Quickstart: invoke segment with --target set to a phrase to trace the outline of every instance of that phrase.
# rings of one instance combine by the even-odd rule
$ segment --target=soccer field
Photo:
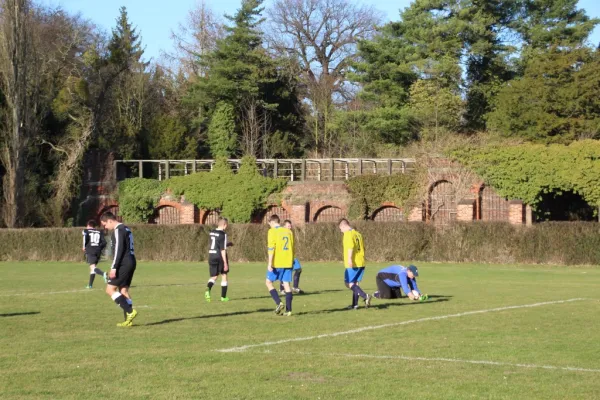
[[[304,263],[301,286],[307,294],[295,296],[292,318],[273,315],[274,304],[264,286],[265,266],[261,264],[232,264],[228,304],[215,300],[221,289],[215,285],[212,303],[206,303],[203,297],[208,271],[207,264],[139,262],[131,292],[139,314],[133,328],[116,328],[123,314],[104,292],[103,280],[97,276],[94,290],[86,290],[88,265],[81,263],[0,263],[0,396],[4,399],[27,398],[68,399],[98,398],[159,399],[254,399],[277,398],[310,399],[470,399],[600,399],[600,270],[592,268],[460,264],[418,264],[420,270],[419,287],[432,298],[426,303],[409,303],[408,299],[383,301],[375,299],[371,309],[346,310],[352,295],[343,285],[342,263]],[[376,289],[374,277],[381,265],[369,265],[362,286],[370,294]]]

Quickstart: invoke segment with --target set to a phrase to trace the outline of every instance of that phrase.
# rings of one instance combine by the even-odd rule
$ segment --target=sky
[[[193,8],[198,0],[55,0],[42,0],[46,5],[59,6],[73,13],[80,12],[83,17],[91,20],[100,27],[109,32],[114,25],[121,6],[126,6],[130,20],[141,34],[145,51],[145,59],[158,60],[162,51],[168,51],[172,49],[173,43],[170,37],[172,31],[177,29],[178,24],[185,22],[189,10]],[[412,0],[365,0],[364,3],[371,3],[375,8],[384,13],[388,21],[398,20],[400,10],[406,8]],[[233,14],[239,6],[241,0],[206,0],[206,4],[218,15]],[[600,17],[600,0],[579,0],[579,8],[585,9],[590,17]],[[600,27],[597,27],[593,33],[591,39],[592,43],[600,43]],[[270,5],[271,0],[265,0],[266,8]]]

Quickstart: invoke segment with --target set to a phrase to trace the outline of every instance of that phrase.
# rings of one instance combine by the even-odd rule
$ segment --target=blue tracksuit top
[[[403,292],[407,295],[412,289],[420,293],[418,288],[417,283],[415,278],[409,279],[407,275],[407,270],[405,267],[398,265],[394,265],[379,271],[379,274],[384,274],[389,275],[384,277],[384,282],[389,286],[393,288],[401,287]]]

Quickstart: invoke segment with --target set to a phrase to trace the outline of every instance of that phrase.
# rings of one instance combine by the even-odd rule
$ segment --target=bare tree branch
[[[315,120],[314,140],[318,152],[330,147],[332,138],[326,130],[327,120],[335,103],[335,98],[348,99],[351,92],[343,90],[348,69],[356,57],[358,41],[372,36],[383,15],[370,6],[359,6],[351,0],[276,0],[268,13],[271,21],[267,34],[267,38],[270,47],[280,54],[287,54],[298,61],[304,83],[308,90],[308,102],[312,107]]]

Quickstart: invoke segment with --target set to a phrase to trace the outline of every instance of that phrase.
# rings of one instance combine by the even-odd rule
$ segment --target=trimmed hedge
[[[475,223],[455,224],[442,231],[427,223],[361,222],[355,226],[364,236],[368,261],[379,262],[391,262],[403,260],[416,261],[561,264],[562,265],[600,265],[600,224],[581,222],[552,222],[536,224],[532,227],[514,226],[504,223]],[[84,261],[81,249],[81,228],[45,228],[41,229],[0,229],[0,261]],[[209,226],[199,225],[132,225],[137,255],[140,260],[197,262],[206,260],[207,255]],[[302,261],[342,261],[342,237],[336,224],[309,224],[302,228],[295,228],[298,258]],[[235,262],[250,261],[266,261],[266,246],[267,226],[256,224],[236,224],[229,227],[228,238],[234,244],[229,249],[230,259]]]

